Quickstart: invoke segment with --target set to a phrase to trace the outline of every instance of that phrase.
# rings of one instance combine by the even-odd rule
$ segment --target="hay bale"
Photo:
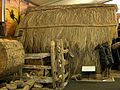
[[[52,6],[40,7],[32,8],[26,15],[21,22],[17,31],[15,35],[18,35],[20,31],[23,31],[23,34],[21,38],[18,39],[23,43],[26,52],[49,52],[50,50],[50,44],[51,40],[62,39],[64,40],[64,43],[69,42],[69,47],[71,52],[75,55],[74,62],[74,73],[80,73],[81,67],[81,65],[95,65],[97,68],[97,73],[100,73],[100,65],[98,52],[94,50],[97,45],[102,43],[107,42],[110,44],[112,43],[112,39],[116,37],[117,37],[117,24],[116,9],[117,11],[116,5],[107,5],[101,4],[103,5],[98,5],[94,4],[96,5],[74,5]]]

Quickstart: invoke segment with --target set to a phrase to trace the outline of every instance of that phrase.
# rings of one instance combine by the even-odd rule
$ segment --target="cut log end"
[[[24,62],[24,57],[25,55],[23,47],[21,43],[16,40],[2,39],[0,39],[0,52],[1,50],[0,57],[0,77],[2,77],[2,76],[11,74],[17,71],[23,66]]]

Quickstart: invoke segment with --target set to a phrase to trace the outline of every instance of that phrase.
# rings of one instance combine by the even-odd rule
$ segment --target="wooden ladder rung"
[[[63,50],[63,53],[68,53],[68,51],[70,50],[67,49]]]
[[[24,69],[51,69],[51,66],[47,66],[35,65],[24,65]]]
[[[64,65],[68,65],[69,63],[65,58],[64,61]]]
[[[64,81],[64,86],[63,89],[66,85],[67,87],[68,82],[67,80],[65,83]]]
[[[25,55],[25,59],[42,59],[46,57],[49,57],[50,55],[50,53],[29,53]]]
[[[68,71],[64,76],[64,81],[65,79],[69,74]]]

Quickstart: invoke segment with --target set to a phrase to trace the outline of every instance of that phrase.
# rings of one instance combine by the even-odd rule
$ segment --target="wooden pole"
[[[53,85],[53,89],[57,88],[56,87],[56,69],[55,56],[55,42],[53,41],[51,41],[51,61],[52,73]]]

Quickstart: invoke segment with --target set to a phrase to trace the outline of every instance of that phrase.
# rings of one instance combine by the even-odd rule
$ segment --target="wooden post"
[[[53,89],[56,89],[56,69],[55,56],[55,42],[53,41],[51,41],[51,61],[52,73],[53,85]]]
[[[23,75],[23,68],[20,68],[19,70],[20,80]]]

